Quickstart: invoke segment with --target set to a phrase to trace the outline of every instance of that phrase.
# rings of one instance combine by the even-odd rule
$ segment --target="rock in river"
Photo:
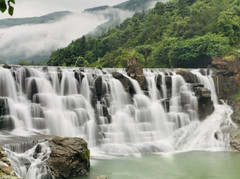
[[[89,172],[90,166],[90,152],[87,147],[87,144],[83,139],[79,138],[66,138],[56,137],[48,141],[51,149],[51,153],[49,159],[47,160],[47,164],[49,167],[53,176],[56,178],[66,178],[80,176],[85,175]]]

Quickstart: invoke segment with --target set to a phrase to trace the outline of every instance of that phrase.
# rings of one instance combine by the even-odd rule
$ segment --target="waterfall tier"
[[[141,90],[138,82],[128,77],[125,71],[121,69],[88,69],[66,68],[15,67],[11,69],[0,68],[0,124],[1,136],[23,136],[36,135],[37,133],[67,137],[82,137],[87,141],[90,147],[102,152],[114,154],[148,153],[157,152],[164,152],[182,150],[202,150],[215,149],[224,150],[229,148],[229,132],[234,126],[230,117],[232,111],[230,107],[225,104],[219,104],[217,98],[213,81],[209,70],[189,70],[194,77],[193,82],[176,73],[175,70],[151,69],[145,69],[144,72],[148,86],[148,91]],[[209,101],[215,105],[205,116],[201,113],[210,109]],[[121,76],[121,80],[113,77],[112,73],[118,71]],[[131,90],[126,92],[126,85]],[[206,95],[210,95],[207,102]]]

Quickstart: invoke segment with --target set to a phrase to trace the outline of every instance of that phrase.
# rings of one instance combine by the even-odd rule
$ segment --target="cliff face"
[[[239,59],[236,58],[232,60],[228,61],[225,60],[221,58],[215,58],[217,59],[213,59],[212,64],[213,76],[216,88],[216,93],[217,91],[218,98],[223,100],[228,103],[227,104],[231,106],[233,110],[232,118],[235,123],[239,126],[239,128],[231,133],[231,143],[230,143],[233,148],[239,150],[240,152],[240,94],[240,63]]]
[[[213,72],[212,76],[213,76],[216,88],[216,91],[219,99],[221,100],[221,99],[227,102],[233,109],[232,119],[237,123],[240,123],[240,98],[236,96],[240,90],[240,61],[236,58],[230,61],[227,61],[221,58],[217,58],[212,60],[212,68]]]

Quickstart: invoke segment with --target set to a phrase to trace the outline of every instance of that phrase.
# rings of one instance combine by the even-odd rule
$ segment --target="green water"
[[[228,152],[198,152],[191,152],[172,154],[156,155],[146,155],[139,157],[122,157],[106,160],[93,160],[90,175],[86,177],[79,177],[73,179],[94,179],[100,175],[106,175],[108,179],[240,179],[240,153]]]

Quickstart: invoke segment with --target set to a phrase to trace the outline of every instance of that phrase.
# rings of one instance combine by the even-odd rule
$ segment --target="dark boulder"
[[[211,98],[211,91],[209,89],[202,87],[197,87],[196,89],[195,87],[195,92],[196,96],[201,97],[207,98]]]
[[[90,152],[87,147],[87,144],[83,139],[79,138],[66,138],[56,137],[51,140],[49,140],[49,145],[51,149],[51,153],[49,159],[47,160],[47,164],[49,167],[53,176],[56,178],[65,178],[76,177],[80,176],[85,175],[89,172],[90,168]]]
[[[28,88],[27,92],[28,98],[29,100],[33,100],[33,96],[37,94],[39,92],[38,89],[36,79],[32,78],[34,79],[30,79],[28,86]]]
[[[163,99],[165,100],[161,101],[164,108],[166,112],[169,112],[170,110],[170,103],[169,99]]]
[[[205,119],[208,115],[213,114],[211,113],[215,110],[213,102],[211,98],[211,91],[209,89],[201,87],[197,87],[196,89],[195,87],[195,93],[198,99],[198,111],[199,119],[201,120]]]
[[[179,68],[179,69],[176,70],[176,74],[181,75],[187,83],[195,83],[197,80],[196,76],[188,70]]]
[[[42,149],[42,147],[39,143],[35,148],[34,152],[33,157],[35,160],[37,158],[39,153],[41,153]]]
[[[157,74],[155,77],[156,85],[159,91],[161,89],[162,81],[162,75],[161,74]]]
[[[8,115],[10,113],[8,105],[8,99],[3,97],[0,97],[0,116]]]
[[[102,108],[103,116],[107,117],[109,114],[107,107],[108,106],[103,105]]]
[[[171,95],[172,91],[172,80],[171,76],[167,76],[169,75],[165,76],[165,80],[167,91],[167,98],[169,98],[170,100],[172,93]]]
[[[112,75],[113,77],[121,82],[126,92],[130,94],[132,97],[135,93],[136,95],[136,92],[131,81],[121,73],[117,72],[112,72]]]
[[[102,85],[103,87],[102,82],[102,77],[101,76],[97,76],[94,81],[94,91],[96,95],[98,100],[100,101],[102,97]]]
[[[46,73],[48,73],[49,69],[48,71],[48,66],[47,68],[46,66],[42,68],[42,71]]]
[[[5,64],[4,63],[3,68],[10,69],[11,69],[11,66],[7,64]]]
[[[231,60],[227,60],[222,57],[218,57],[213,59],[212,62],[211,66],[219,70],[227,72],[230,74],[230,73],[234,75],[235,74],[236,74],[240,73],[240,62],[237,56],[232,56],[232,59]]]
[[[4,129],[5,130],[11,130],[15,128],[15,126],[14,121],[12,117],[8,115],[4,116],[1,116],[0,119],[0,130]]]
[[[143,73],[143,71],[141,67],[137,58],[136,57],[132,57],[128,59],[127,62],[126,73],[127,71],[128,76],[136,80],[137,82],[138,80],[139,86],[140,84],[141,89],[147,91],[148,89],[146,78]]]

